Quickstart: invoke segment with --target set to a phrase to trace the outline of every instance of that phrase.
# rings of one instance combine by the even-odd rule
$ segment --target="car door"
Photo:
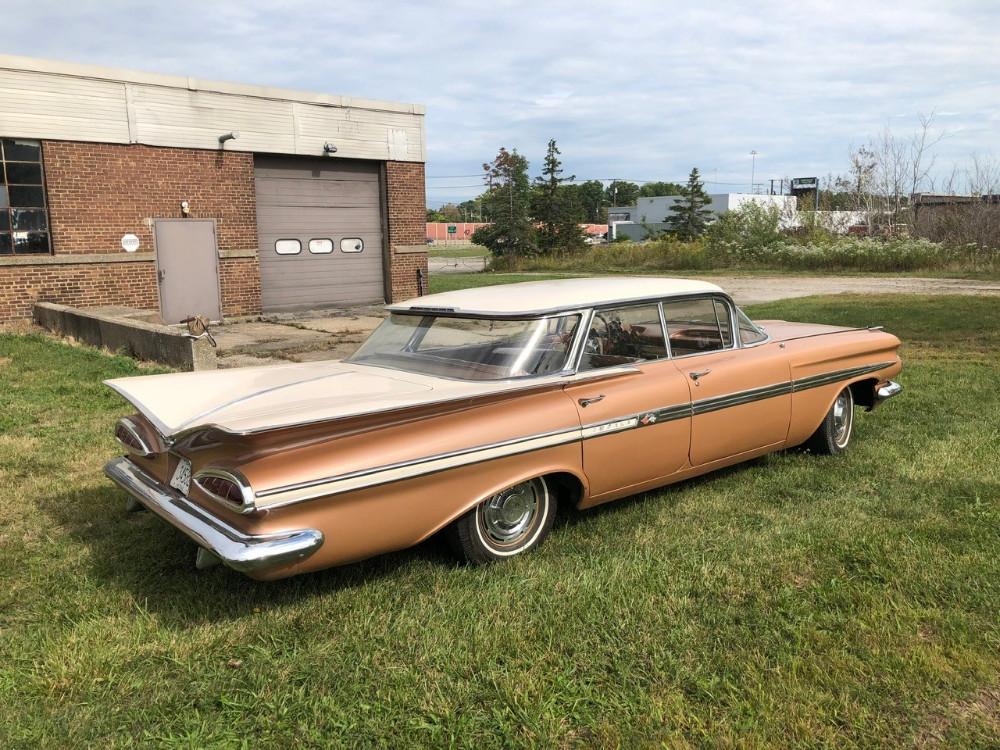
[[[777,344],[769,343],[763,333],[757,342],[744,334],[742,320],[737,326],[738,312],[727,297],[711,295],[664,301],[663,310],[674,366],[686,380],[692,404],[690,459],[692,466],[707,464],[760,448],[779,445],[786,440],[791,413],[790,376],[787,358]]]
[[[610,368],[633,367],[635,372],[607,379],[571,384],[564,389],[576,406],[582,427],[583,468],[590,483],[590,495],[598,496],[673,474],[687,464],[690,435],[689,391],[686,379],[669,360],[657,303],[646,303],[596,311],[590,324],[578,371],[584,373]]]

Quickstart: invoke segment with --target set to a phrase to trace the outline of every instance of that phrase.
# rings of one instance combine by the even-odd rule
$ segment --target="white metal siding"
[[[271,156],[257,156],[255,160],[258,231],[263,310],[270,312],[364,303],[384,302],[384,285],[382,252],[383,236],[378,165],[370,162]],[[294,239],[302,243],[299,255],[278,255],[274,245],[280,239]],[[310,239],[331,239],[334,246],[333,253],[317,255],[309,253]],[[365,249],[360,253],[343,253],[340,248],[341,239],[354,237],[363,239]]]
[[[240,137],[225,144],[225,150],[321,156],[325,141],[337,145],[337,158],[424,162],[424,109],[419,106],[238,85],[101,69],[5,56],[0,56],[0,136],[219,149],[218,136],[236,130]]]

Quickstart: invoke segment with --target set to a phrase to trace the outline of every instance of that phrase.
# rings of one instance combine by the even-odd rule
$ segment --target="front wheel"
[[[816,453],[834,455],[844,452],[848,447],[852,434],[854,406],[853,394],[850,387],[845,387],[838,395],[820,426],[805,444],[808,449]]]
[[[448,531],[449,542],[459,557],[470,563],[482,564],[508,558],[537,547],[547,535],[554,523],[557,501],[543,478],[535,478],[510,487],[488,498],[452,524]]]

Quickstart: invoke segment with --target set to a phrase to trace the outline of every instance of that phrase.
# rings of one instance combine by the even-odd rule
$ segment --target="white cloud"
[[[752,4],[712,2],[687,7],[659,2],[540,2],[338,3],[327,0],[276,3],[264,0],[136,4],[123,1],[6,0],[4,52],[427,104],[428,174],[470,175],[502,145],[516,146],[537,164],[549,137],[558,139],[567,171],[582,177],[681,179],[696,164],[710,180],[748,182],[750,149],[758,150],[757,179],[842,171],[849,145],[859,144],[888,124],[902,133],[916,125],[918,113],[940,112],[937,122],[951,135],[939,145],[938,163],[949,170],[972,152],[1000,157],[1000,62],[995,52],[1000,9],[995,2],[784,2],[760,0]],[[431,181],[430,201],[472,194],[475,188],[445,189],[440,186],[475,183],[467,179]]]

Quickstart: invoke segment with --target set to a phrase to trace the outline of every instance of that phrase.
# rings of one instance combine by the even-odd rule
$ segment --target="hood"
[[[166,439],[200,427],[214,427],[237,434],[260,432],[304,423],[339,419],[392,410],[496,394],[508,391],[547,387],[593,376],[551,376],[494,381],[459,381],[359,364],[329,361],[293,364],[118,378],[104,382],[135,406]],[[610,368],[602,372],[605,377],[632,372],[635,368]]]

